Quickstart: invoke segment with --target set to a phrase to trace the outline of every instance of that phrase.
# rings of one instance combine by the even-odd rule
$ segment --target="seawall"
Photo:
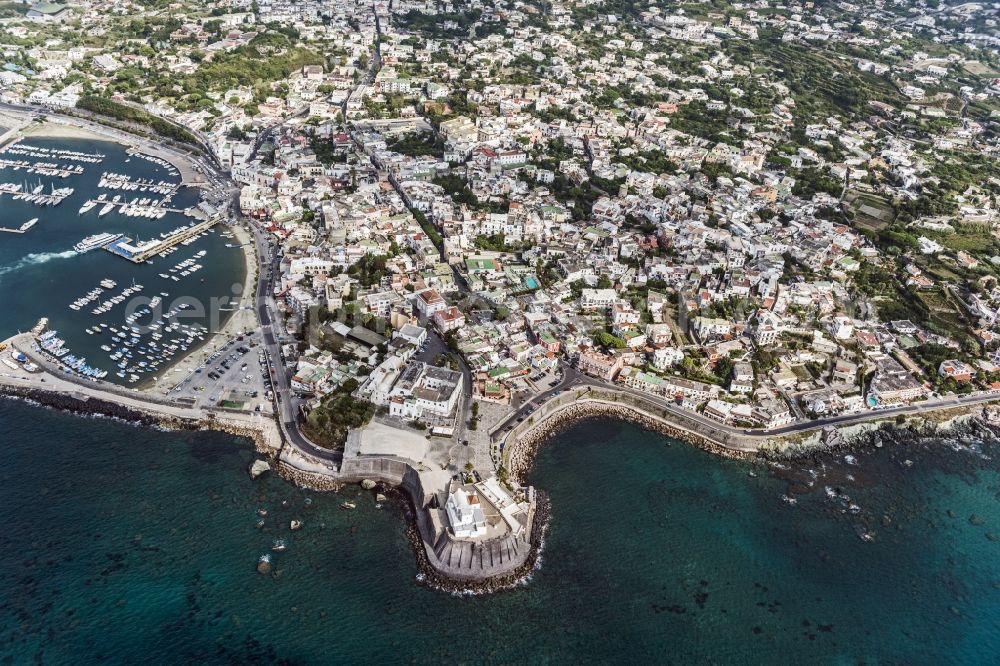
[[[103,399],[78,393],[67,393],[27,386],[21,387],[0,383],[0,396],[25,399],[48,407],[75,414],[104,416],[147,426],[175,430],[215,430],[251,440],[259,453],[269,456],[275,455],[280,448],[280,437],[275,423],[263,419],[252,425],[243,423],[210,412],[196,419],[162,413],[154,407],[142,408],[125,405],[112,399]]]
[[[522,535],[508,535],[494,539],[476,542],[452,538],[447,532],[436,529],[430,518],[430,505],[435,491],[427,486],[437,487],[442,473],[429,470],[419,471],[406,460],[379,456],[347,458],[337,471],[322,461],[299,452],[286,449],[277,461],[276,470],[281,477],[297,485],[319,491],[337,491],[346,485],[372,481],[379,485],[383,492],[396,498],[400,504],[406,521],[406,531],[420,570],[420,581],[435,588],[458,593],[481,593],[497,591],[515,586],[527,577],[536,565],[547,525],[548,507],[547,498],[536,496],[532,490],[530,496],[529,524]]]
[[[738,459],[750,459],[756,456],[755,449],[740,449],[723,446],[713,439],[692,430],[682,427],[675,421],[644,411],[641,407],[581,394],[574,397],[568,402],[541,409],[535,413],[535,420],[523,422],[508,434],[504,441],[504,466],[513,479],[521,481],[533,465],[537,449],[541,444],[561,430],[583,419],[597,417],[609,417],[631,422],[670,437],[685,441],[723,457]]]

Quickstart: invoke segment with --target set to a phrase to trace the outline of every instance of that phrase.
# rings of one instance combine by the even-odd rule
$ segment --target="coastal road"
[[[586,383],[590,378],[583,375],[576,369],[568,365],[560,365],[563,375],[559,383],[535,395],[526,401],[503,421],[494,428],[498,432],[502,432],[528,417],[533,412],[544,403],[565,391]]]
[[[839,415],[790,425],[766,431],[768,435],[778,435],[836,425],[847,425],[902,415],[906,416],[957,407],[964,407],[987,404],[991,402],[1000,401],[1000,393],[992,392],[986,392],[960,396],[951,396],[930,400],[915,404],[902,405],[897,407],[879,409],[859,413]]]
[[[273,266],[276,260],[268,243],[261,230],[251,223],[250,227],[254,236],[260,271],[255,299],[255,310],[260,320],[262,337],[269,355],[268,362],[268,372],[272,379],[276,403],[275,410],[280,428],[292,446],[313,457],[339,465],[341,455],[315,446],[304,437],[299,430],[294,398],[290,386],[290,380],[281,356],[279,343],[273,329],[275,320],[267,308],[271,282],[267,275],[269,266]],[[216,157],[209,151],[207,160],[171,147],[158,146],[195,163],[204,175],[216,189],[215,193],[222,203],[227,192],[234,203],[238,191],[229,174],[222,171]],[[58,114],[60,121],[87,127],[100,128],[102,132],[124,141],[154,145],[148,137],[129,133],[122,130],[95,123],[83,118]],[[53,110],[41,107],[0,103],[0,109],[42,117],[52,114]],[[248,418],[257,419],[259,415],[251,413]],[[237,207],[233,216],[239,219]],[[144,397],[136,396],[136,401],[142,401]]]
[[[299,430],[298,416],[294,393],[291,388],[289,375],[282,359],[278,335],[275,331],[275,326],[280,324],[280,320],[272,314],[270,307],[270,294],[273,283],[273,274],[277,267],[278,260],[262,230],[256,224],[248,223],[253,234],[259,262],[258,281],[255,297],[255,307],[261,327],[262,337],[267,359],[267,370],[271,378],[273,387],[275,414],[286,437],[293,447],[316,458],[339,465],[343,454],[318,447],[306,439]]]
[[[895,407],[800,421],[769,430],[736,428],[707,417],[697,412],[682,408],[672,401],[618,384],[608,383],[582,374],[573,368],[567,367],[565,377],[560,384],[535,396],[504,420],[497,428],[498,440],[502,439],[504,431],[522,421],[539,406],[569,388],[589,386],[598,389],[609,389],[632,394],[649,402],[667,413],[675,415],[679,421],[690,423],[710,431],[721,432],[730,437],[764,442],[773,437],[817,430],[827,427],[851,425],[903,416],[909,416],[952,408],[976,406],[1000,401],[1000,393],[988,392],[959,396],[951,396]]]

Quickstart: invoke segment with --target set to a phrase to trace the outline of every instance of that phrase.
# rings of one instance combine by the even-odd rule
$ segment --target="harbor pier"
[[[104,249],[116,255],[138,264],[143,263],[154,256],[205,232],[223,219],[217,215],[204,221],[171,235],[164,239],[148,241],[137,245],[133,245],[133,239],[124,238],[107,245]]]

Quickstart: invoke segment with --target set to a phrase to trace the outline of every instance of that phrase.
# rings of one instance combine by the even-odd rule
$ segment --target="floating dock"
[[[62,165],[55,163],[32,162],[25,160],[14,160],[0,157],[0,169],[11,169],[15,171],[24,170],[25,173],[65,178],[74,175],[82,174],[85,171],[81,165]]]
[[[4,195],[9,195],[13,197],[20,195],[24,203],[36,205],[41,207],[48,206],[58,206],[67,198],[73,194],[72,189],[68,192],[59,194],[45,193],[33,194],[29,192],[0,190],[0,198]],[[31,197],[31,199],[26,199],[23,197]]]
[[[129,238],[122,238],[106,246],[106,250],[116,255],[138,264],[187,240],[203,233],[221,221],[222,217],[216,216],[180,231],[164,239],[147,241],[135,245],[133,240]]]
[[[18,228],[10,228],[0,227],[0,232],[14,233],[18,234],[22,234],[33,228],[38,221],[38,218],[35,218],[22,225]]]

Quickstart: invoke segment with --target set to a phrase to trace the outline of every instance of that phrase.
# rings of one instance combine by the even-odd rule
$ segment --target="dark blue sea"
[[[19,402],[0,401],[0,422],[6,454],[0,474],[0,563],[0,654],[4,663],[84,664],[373,663],[815,663],[995,664],[1000,653],[1000,453],[996,442],[924,442],[857,453],[851,465],[840,455],[779,468],[726,460],[636,427],[608,420],[589,420],[553,438],[542,450],[530,480],[551,494],[552,517],[540,568],[525,586],[492,596],[454,596],[420,586],[400,510],[391,503],[377,509],[372,494],[355,487],[329,495],[296,489],[270,473],[252,481],[246,471],[255,454],[247,441],[216,433],[159,432],[109,420],[82,418]],[[287,540],[289,550],[275,555],[272,575],[257,574],[256,563],[278,537]],[[348,498],[358,503],[354,512],[338,508]],[[289,531],[291,519],[303,520],[303,530]],[[256,526],[261,507],[268,512],[261,529]]]

